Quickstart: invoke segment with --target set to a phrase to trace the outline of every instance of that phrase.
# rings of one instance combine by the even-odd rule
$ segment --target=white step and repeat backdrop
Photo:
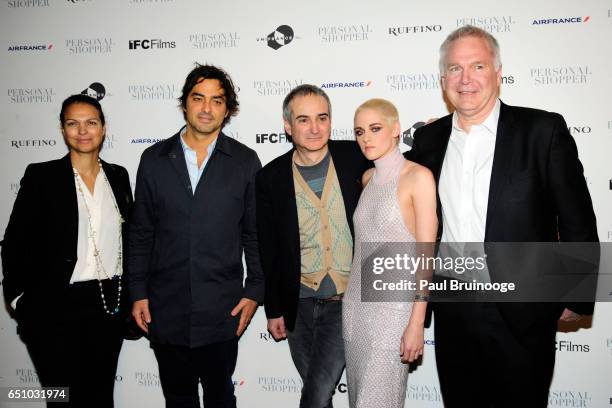
[[[290,148],[281,121],[281,101],[292,86],[311,82],[326,89],[333,103],[333,139],[352,139],[353,109],[369,97],[385,97],[398,105],[403,130],[403,150],[409,149],[413,131],[429,118],[447,114],[439,83],[437,48],[450,31],[469,22],[492,32],[501,43],[503,66],[502,98],[506,103],[562,112],[578,145],[598,219],[601,241],[612,241],[612,166],[612,113],[609,97],[612,90],[612,60],[608,43],[612,35],[612,2],[603,0],[577,1],[562,0],[498,2],[483,0],[421,2],[396,0],[358,1],[248,1],[215,2],[200,0],[2,0],[0,7],[1,58],[0,183],[0,229],[4,231],[26,164],[61,157],[66,151],[59,132],[58,117],[61,102],[67,95],[87,91],[101,99],[108,120],[103,159],[127,166],[133,181],[141,152],[150,145],[173,134],[184,124],[177,102],[183,80],[195,62],[218,64],[230,73],[239,87],[241,111],[225,132],[256,150],[264,164]],[[592,321],[559,330],[556,372],[550,395],[550,407],[612,407],[612,306],[600,302]],[[286,342],[275,343],[266,332],[264,315],[260,309],[241,341],[235,380],[239,406],[253,408],[297,406],[301,382],[291,362]],[[116,380],[117,407],[163,407],[156,362],[146,339],[124,343]],[[0,313],[0,386],[36,386],[37,377],[23,345],[15,334],[15,323],[3,309]],[[407,400],[410,407],[443,407],[435,368],[433,331],[427,330],[424,361],[410,376]],[[337,407],[348,407],[344,377],[333,400]],[[19,407],[39,407],[43,404],[23,404]],[[472,394],[481,391],[475,383]]]

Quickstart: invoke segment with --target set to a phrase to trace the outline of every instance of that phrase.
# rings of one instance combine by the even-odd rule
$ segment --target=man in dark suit
[[[575,144],[561,115],[539,110],[508,106],[497,99],[501,79],[501,62],[498,43],[489,33],[472,26],[464,26],[450,34],[440,48],[440,67],[445,95],[455,109],[454,113],[417,130],[413,147],[406,157],[430,168],[438,184],[439,239],[443,242],[594,242],[598,241],[595,217]],[[559,318],[568,321],[578,319],[580,314],[592,314],[593,303],[574,304],[571,311],[556,303],[437,303],[433,305],[436,342],[436,358],[442,392],[446,407],[546,407],[554,367],[556,323]],[[496,278],[496,270],[489,264],[491,280]]]
[[[300,408],[323,408],[332,406],[331,399],[344,367],[344,351],[341,327],[341,302],[351,267],[353,251],[353,229],[352,218],[361,190],[361,176],[369,165],[354,141],[330,141],[331,127],[331,110],[329,98],[324,91],[314,85],[299,85],[287,95],[283,104],[283,116],[286,133],[291,136],[295,148],[266,165],[257,175],[257,223],[262,264],[266,278],[265,308],[268,321],[268,329],[277,341],[287,337],[292,358],[303,382]]]
[[[134,303],[132,314],[143,330],[148,331],[159,366],[160,379],[168,407],[198,407],[198,383],[202,381],[205,407],[236,407],[232,377],[236,363],[238,341],[263,297],[264,284],[257,245],[255,213],[255,175],[261,166],[256,152],[223,134],[220,129],[239,111],[237,98],[231,78],[218,67],[197,65],[187,77],[180,98],[186,126],[173,136],[147,149],[142,156],[137,175],[133,221],[130,227],[129,286]],[[244,251],[248,275],[243,286],[242,255]]]

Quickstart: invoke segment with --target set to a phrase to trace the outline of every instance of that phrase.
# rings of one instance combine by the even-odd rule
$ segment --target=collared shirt
[[[94,185],[93,195],[89,190],[79,174],[75,180],[78,208],[78,223],[77,260],[69,283],[98,279],[106,279],[111,278],[115,275],[122,273],[122,263],[117,261],[121,239],[121,227],[120,216],[113,201],[115,200],[110,186],[105,180],[103,170],[101,167]],[[91,237],[90,222],[94,233],[94,237],[103,269],[97,266]],[[79,184],[83,193],[79,193]]]
[[[192,189],[192,193],[195,194],[196,188],[199,181],[216,145],[218,137],[211,142],[207,149],[207,155],[202,163],[202,165],[198,168],[197,159],[197,152],[189,147],[184,140],[184,135],[187,128],[183,128],[180,132],[180,137],[179,137],[184,153],[184,155]]]
[[[443,229],[442,242],[484,242],[489,191],[498,122],[500,110],[500,102],[498,98],[493,110],[481,124],[471,126],[470,132],[466,133],[459,127],[457,113],[455,112],[452,119],[452,129],[439,181],[439,192],[442,209]]]

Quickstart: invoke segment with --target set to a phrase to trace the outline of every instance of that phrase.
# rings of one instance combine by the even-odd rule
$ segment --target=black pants
[[[495,303],[468,303],[442,304],[435,304],[434,321],[436,359],[442,394],[446,408],[498,408],[537,407],[546,408],[548,404],[548,394],[554,367],[556,325],[554,321],[533,328],[529,333],[517,334],[509,328]]]
[[[238,338],[227,341],[211,344],[195,348],[185,346],[158,344],[152,344],[159,367],[159,374],[167,408],[190,408],[199,407],[198,385],[201,381],[203,392],[203,402],[205,408],[236,408],[236,401],[232,376],[237,362]]]
[[[65,309],[54,317],[34,319],[31,315],[19,322],[21,337],[27,348],[43,387],[69,387],[69,403],[47,403],[48,407],[77,408],[108,408],[113,407],[113,395],[117,365],[122,343],[122,319],[118,316],[111,316],[104,313],[97,281],[73,284],[69,290]],[[114,307],[116,300],[116,282],[111,283],[107,281],[105,285],[107,298]],[[16,310],[19,314],[19,303]]]

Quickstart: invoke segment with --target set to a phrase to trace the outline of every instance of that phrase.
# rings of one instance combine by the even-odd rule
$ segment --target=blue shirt
[[[183,138],[187,128],[183,128],[180,132],[180,137],[179,137],[183,150],[187,168],[192,188],[191,188],[194,195],[198,183],[217,143],[217,138],[207,147],[207,155],[199,169],[197,163],[197,153],[187,145]]]

